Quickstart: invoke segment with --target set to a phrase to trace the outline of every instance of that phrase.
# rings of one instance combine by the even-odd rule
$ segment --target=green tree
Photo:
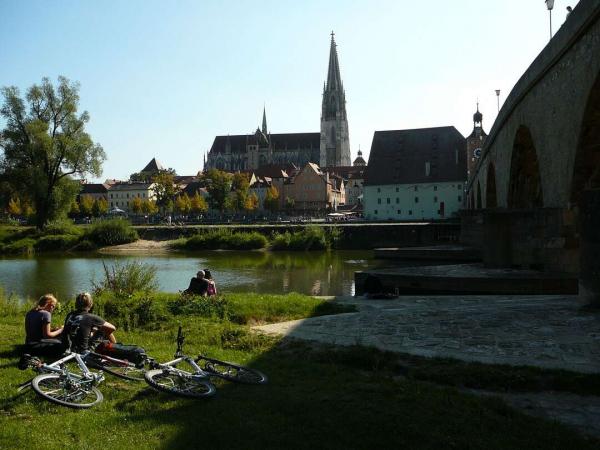
[[[209,198],[208,201],[211,208],[216,209],[222,212],[226,208],[227,201],[232,185],[232,175],[217,169],[210,169],[205,173],[203,174],[202,178],[206,183],[206,188],[209,194]]]
[[[183,195],[181,195],[177,196],[174,207],[175,207],[175,211],[181,214],[189,214],[189,213],[191,209],[191,201],[187,193],[183,193]]]
[[[278,211],[279,207],[279,193],[276,187],[272,185],[267,190],[265,195],[264,204],[264,208],[272,212]]]
[[[80,213],[86,216],[92,215],[93,211],[94,199],[92,196],[88,195],[84,195],[80,196]]]
[[[237,173],[233,175],[232,182],[231,192],[229,196],[229,205],[231,210],[240,211],[246,209],[249,192],[249,179],[248,174],[242,173]]]
[[[17,197],[13,198],[11,198],[8,205],[8,212],[10,215],[17,216],[21,215],[23,211],[20,199]]]
[[[285,206],[286,210],[290,211],[294,209],[295,204],[295,200],[293,198],[287,197],[285,199]]]
[[[68,212],[69,217],[74,218],[80,215],[80,210],[78,202],[75,200],[74,199],[71,203],[70,209],[69,214]]]
[[[107,213],[108,211],[108,202],[105,198],[101,197],[95,200],[93,204],[92,211],[92,215],[95,217],[99,217]]]
[[[190,199],[191,212],[197,214],[206,212],[208,209],[208,205],[206,201],[203,196],[200,195],[197,191],[194,196]]]
[[[142,212],[145,214],[154,214],[158,212],[158,208],[154,202],[150,200],[144,200],[142,204]]]
[[[69,209],[72,200],[77,194],[80,185],[73,180],[72,176],[85,178],[88,173],[97,177],[101,175],[101,166],[106,157],[101,145],[93,142],[90,136],[85,130],[85,125],[89,120],[89,115],[86,111],[78,115],[79,91],[79,84],[70,82],[66,77],[59,77],[56,89],[48,78],[43,78],[40,85],[34,85],[28,90],[24,101],[20,96],[18,88],[13,86],[1,88],[4,100],[0,113],[6,120],[6,126],[0,134],[0,148],[5,152],[0,165],[0,173],[29,198],[33,201],[35,208],[35,222],[38,228],[42,228],[46,223],[64,215]]]
[[[143,202],[141,198],[139,197],[135,197],[132,202],[132,210],[134,214],[138,215],[142,213],[143,211]]]
[[[156,202],[157,206],[165,211],[172,211],[173,207],[173,198],[176,192],[176,186],[174,182],[174,175],[166,170],[161,172],[152,179],[154,185],[153,190],[156,197]]]
[[[259,200],[257,195],[254,191],[248,195],[244,208],[248,211],[253,211],[257,209],[258,208]]]

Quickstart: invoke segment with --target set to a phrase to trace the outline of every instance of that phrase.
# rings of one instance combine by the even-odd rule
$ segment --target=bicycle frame
[[[209,374],[202,369],[196,363],[193,358],[185,355],[177,355],[176,353],[176,358],[171,361],[163,363],[157,363],[155,362],[151,363],[151,367],[166,370],[170,372],[176,373],[179,375],[187,376],[196,377],[204,379],[209,379]],[[185,361],[192,367],[194,371],[193,373],[177,368],[176,365]]]
[[[90,371],[84,361],[85,358],[89,352],[83,354],[71,353],[60,359],[49,364],[45,363],[39,366],[34,368],[34,370],[40,373],[53,373],[80,380],[85,380],[95,385],[104,380],[104,375],[101,373],[94,373]],[[70,371],[65,368],[64,364],[72,360],[75,360],[82,373],[81,375]],[[33,378],[21,384],[18,389],[19,391],[30,386]]]

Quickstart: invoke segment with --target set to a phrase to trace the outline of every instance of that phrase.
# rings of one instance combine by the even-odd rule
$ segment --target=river
[[[198,269],[210,268],[220,292],[240,292],[279,293],[296,292],[314,295],[352,295],[354,291],[354,271],[384,266],[385,262],[373,260],[372,251],[290,252],[234,251],[206,251],[197,253],[174,253],[151,255],[103,255],[97,254],[75,255],[38,255],[31,257],[1,257],[0,262],[0,284],[7,294],[12,293],[22,299],[34,299],[47,292],[54,293],[60,299],[72,297],[78,292],[90,290],[95,282],[99,282],[103,275],[103,263],[109,266],[135,260],[155,266],[160,291],[175,292],[187,288],[190,279]]]

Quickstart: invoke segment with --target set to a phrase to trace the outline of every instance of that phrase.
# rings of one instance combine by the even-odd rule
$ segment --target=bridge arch
[[[495,167],[492,161],[488,165],[486,181],[486,195],[485,208],[497,208],[496,178],[495,171]]]
[[[595,189],[600,189],[600,73],[596,78],[588,97],[580,130],[576,153],[572,179],[570,200],[572,204],[578,204],[580,200],[581,194],[584,190]]]
[[[544,207],[539,164],[537,154],[529,128],[521,124],[516,133],[512,151],[508,191],[508,208],[525,209]]]

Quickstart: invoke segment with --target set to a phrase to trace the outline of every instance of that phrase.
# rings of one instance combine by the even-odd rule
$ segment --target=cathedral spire
[[[328,76],[326,86],[326,90],[335,90],[339,91],[342,90],[342,86],[339,65],[337,51],[337,46],[335,42],[335,35],[333,31],[331,33],[330,55],[329,59]]]
[[[263,134],[264,134],[266,137],[268,133],[267,129],[266,110],[266,106],[264,106],[263,109],[262,129]]]

